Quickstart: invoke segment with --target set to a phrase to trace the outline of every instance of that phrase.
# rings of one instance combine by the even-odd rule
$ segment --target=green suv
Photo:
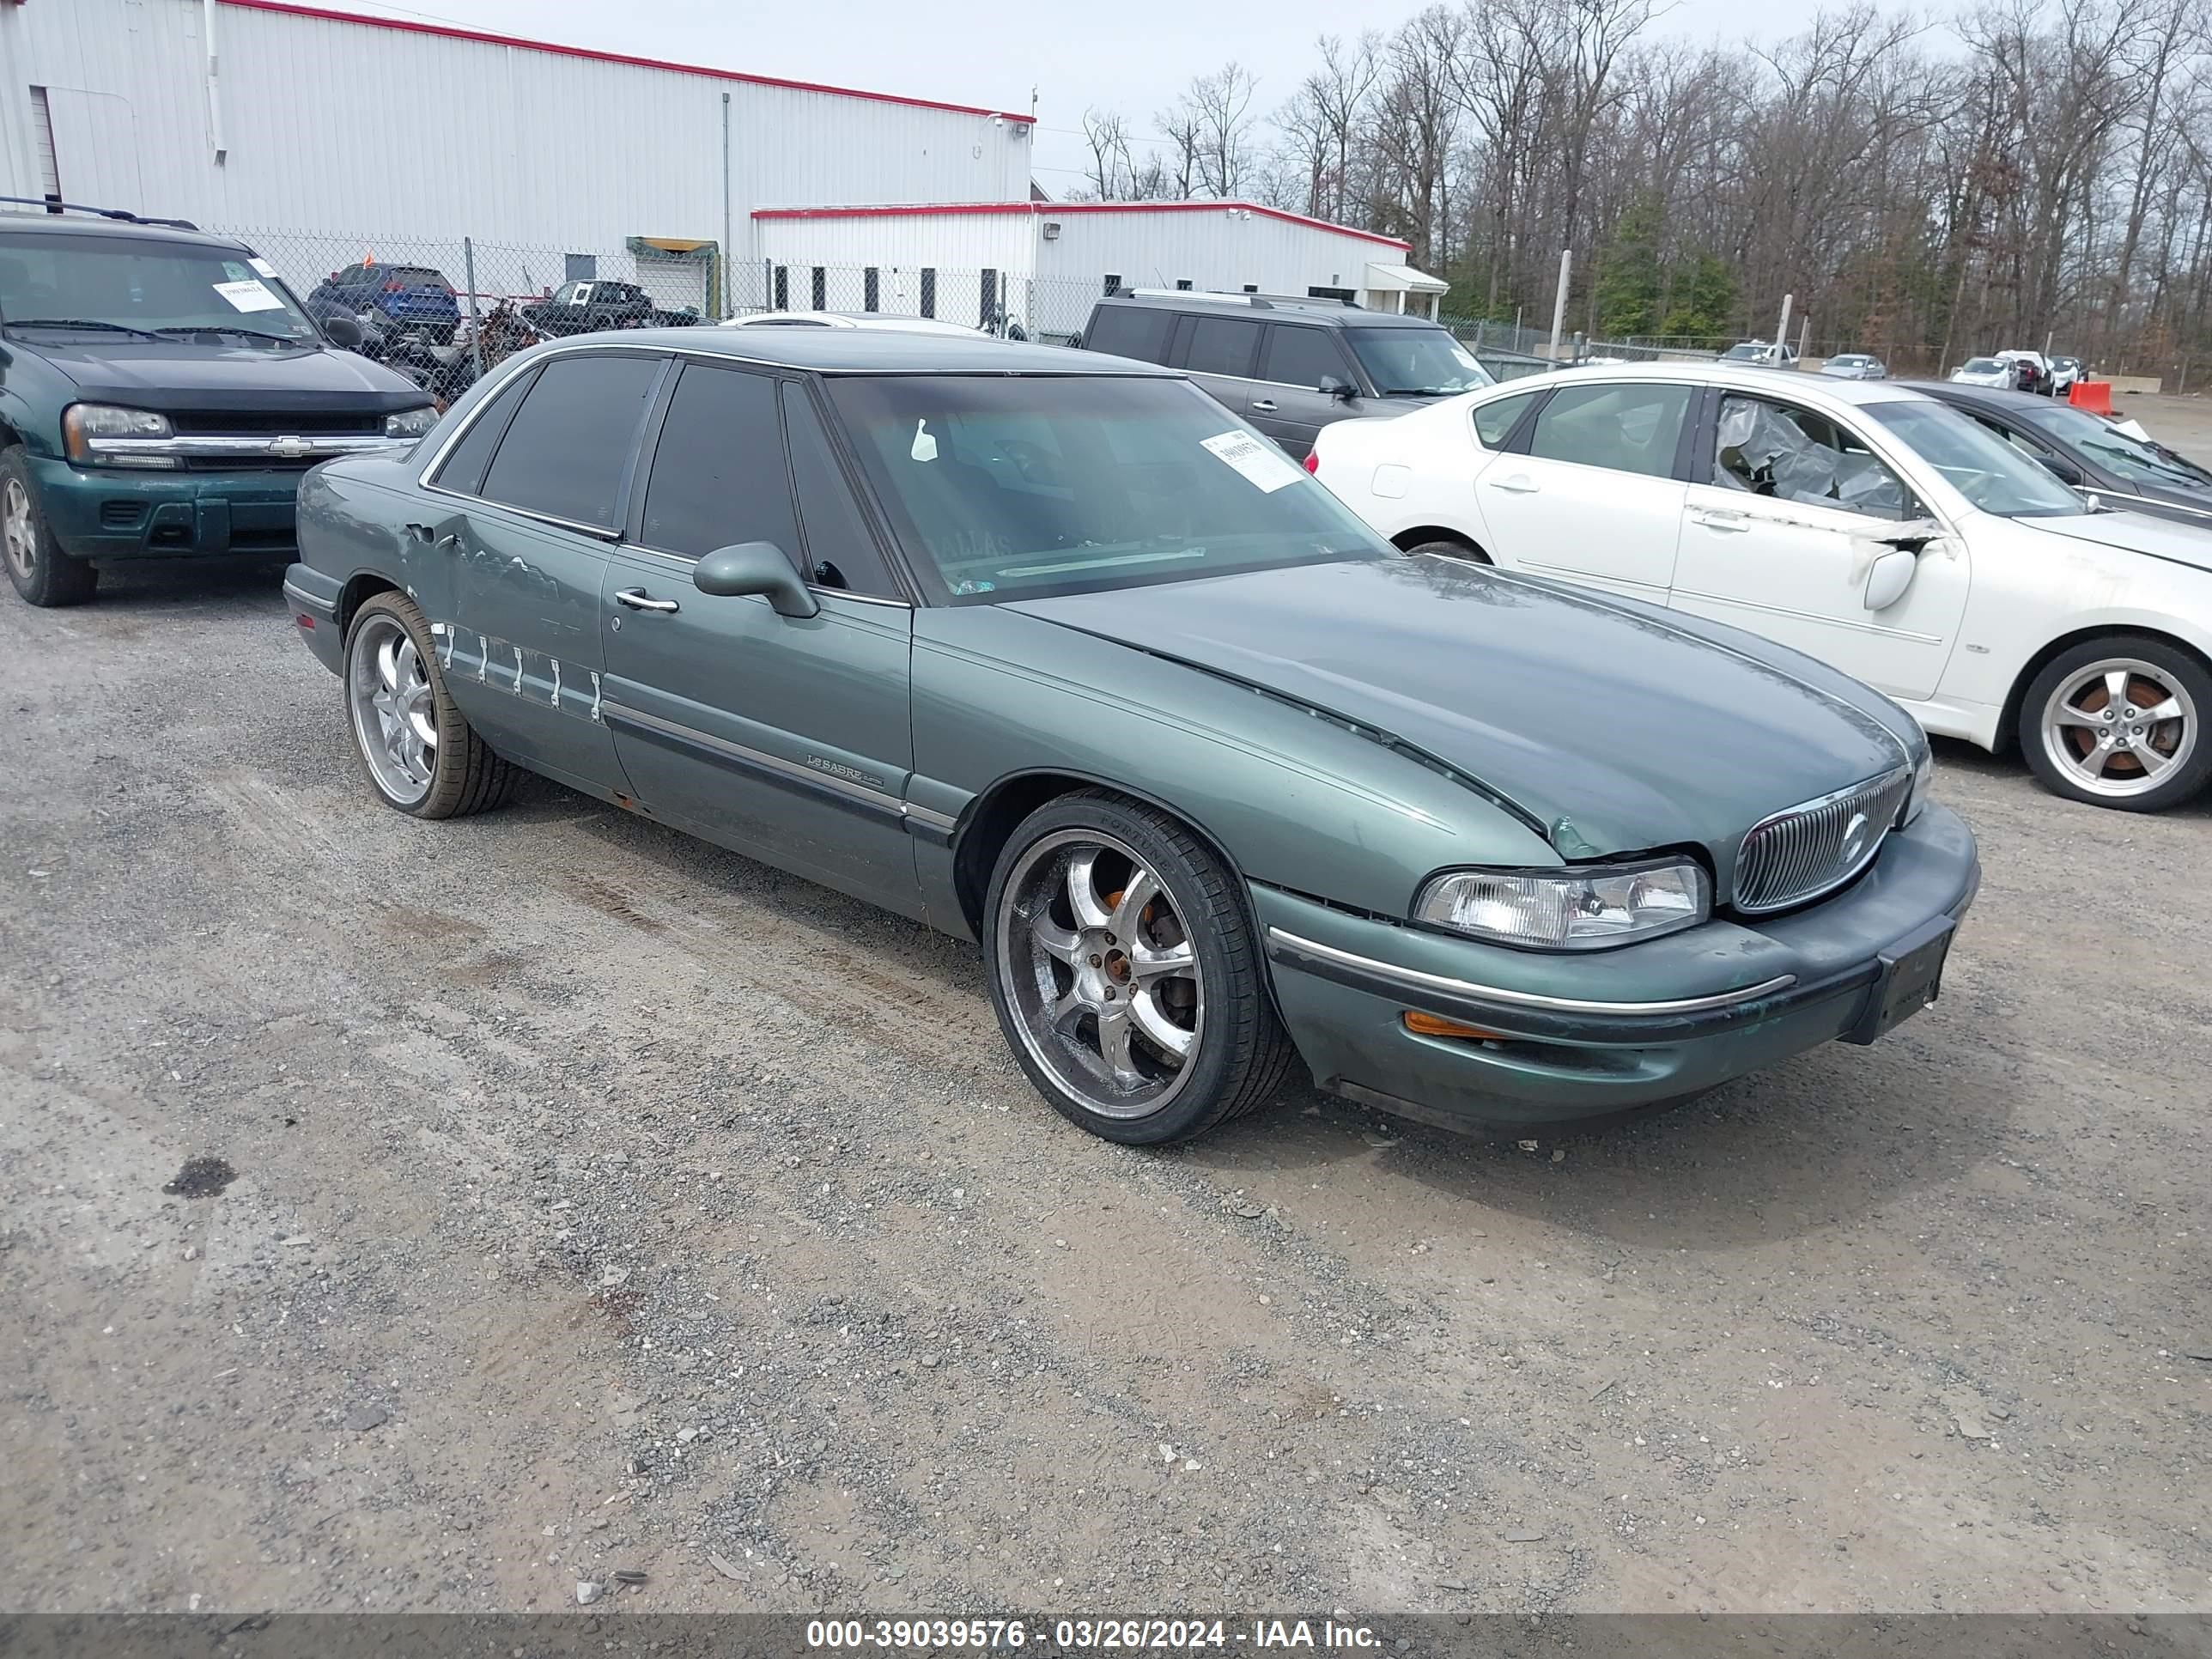
[[[362,343],[351,319],[313,320],[272,268],[243,244],[174,222],[150,222],[117,211],[0,212],[0,559],[16,592],[34,606],[75,605],[93,596],[100,563],[224,554],[287,561],[295,553],[295,497],[303,471],[330,456],[403,450],[432,426],[437,413],[421,387],[345,349]]]

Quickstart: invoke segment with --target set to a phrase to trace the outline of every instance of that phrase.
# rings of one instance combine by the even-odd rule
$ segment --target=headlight
[[[167,440],[174,435],[168,418],[156,412],[95,404],[78,404],[67,408],[62,419],[65,453],[72,463],[173,469],[179,464],[174,455],[94,448],[94,441],[117,439],[137,440]]]
[[[387,415],[385,423],[385,433],[387,437],[409,439],[419,437],[431,429],[438,419],[438,413],[434,406],[426,405]]]
[[[1427,883],[1415,907],[1413,919],[1505,945],[1540,950],[1568,951],[1602,948],[1641,940],[1699,924],[1711,915],[1711,886],[1704,868],[1689,860],[1670,860],[1639,864],[1542,872],[1470,871],[1443,873]]]
[[[1911,785],[1899,819],[1899,827],[1911,824],[1926,804],[1933,777],[1933,750],[1923,748],[1915,764]]]

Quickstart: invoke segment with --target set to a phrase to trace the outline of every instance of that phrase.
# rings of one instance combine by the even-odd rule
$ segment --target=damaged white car
[[[1929,731],[2003,752],[2017,743],[2041,781],[2060,795],[2123,811],[2160,811],[2197,795],[2212,772],[2203,720],[2212,709],[2212,533],[2100,506],[1960,412],[1893,383],[1779,379],[1768,370],[1720,365],[1633,365],[1510,383],[1392,419],[1344,421],[1325,428],[1309,466],[1345,501],[1399,546],[1577,583],[1738,625],[1842,668],[1906,706]]]

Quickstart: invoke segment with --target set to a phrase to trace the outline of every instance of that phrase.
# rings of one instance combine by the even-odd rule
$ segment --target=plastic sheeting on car
[[[1715,482],[1762,495],[1832,507],[1871,516],[1894,519],[1902,516],[1905,505],[1903,488],[1894,474],[1872,455],[1846,452],[1818,441],[1774,405],[1755,398],[1724,397],[1718,422]]]

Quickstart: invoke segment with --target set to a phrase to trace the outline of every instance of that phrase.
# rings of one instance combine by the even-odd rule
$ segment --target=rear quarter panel
[[[1411,528],[1446,528],[1487,550],[1490,532],[1480,513],[1474,482],[1493,456],[1474,442],[1465,410],[1441,406],[1410,415],[1340,422],[1324,428],[1316,444],[1319,479],[1377,532],[1394,540]]]

